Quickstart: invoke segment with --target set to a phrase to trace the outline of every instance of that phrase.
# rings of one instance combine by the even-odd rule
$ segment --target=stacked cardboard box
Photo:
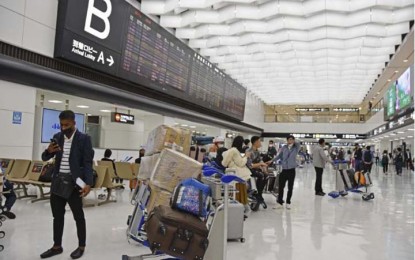
[[[161,154],[157,153],[150,156],[145,156],[141,158],[141,161],[139,171],[137,178],[140,180],[149,180],[151,177],[152,172],[155,167],[156,164],[159,156]]]
[[[188,155],[190,151],[191,138],[191,134],[190,130],[173,127],[170,127],[165,125],[161,125],[155,129],[151,132],[149,134],[146,147],[146,155],[152,155],[156,153],[160,153],[164,148],[169,148],[182,153]]]

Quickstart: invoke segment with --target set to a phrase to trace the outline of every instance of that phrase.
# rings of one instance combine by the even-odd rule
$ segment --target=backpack
[[[193,178],[189,178],[184,180],[177,185],[173,193],[172,198],[170,204],[173,209],[176,209],[181,211],[186,212],[199,217],[207,217],[210,205],[211,190],[209,186],[203,183],[198,180]]]
[[[401,153],[399,153],[396,155],[396,159],[395,159],[397,163],[402,163],[403,161],[403,157]]]
[[[55,166],[54,163],[51,163],[47,164],[43,167],[38,180],[41,182],[46,182],[48,183],[52,181],[52,178],[54,171]]]
[[[372,155],[371,151],[365,151],[364,154],[364,162],[369,163],[371,163],[373,158],[372,159]]]

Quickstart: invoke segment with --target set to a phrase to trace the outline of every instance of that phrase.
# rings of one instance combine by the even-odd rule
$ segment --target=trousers
[[[86,241],[86,225],[83,208],[82,199],[78,190],[74,189],[71,196],[67,199],[56,195],[52,193],[50,197],[50,201],[53,217],[53,232],[54,246],[61,246],[64,227],[64,222],[65,208],[67,203],[68,203],[72,212],[74,219],[76,223],[79,247],[85,247]]]
[[[316,193],[321,192],[323,192],[322,185],[322,179],[323,171],[324,169],[319,167],[315,167],[316,175],[315,187],[315,191]]]
[[[288,190],[287,194],[286,201],[287,204],[291,204],[291,198],[293,193],[293,189],[295,178],[296,173],[295,168],[291,168],[293,169],[283,169],[279,177],[279,190],[277,202],[281,204],[285,203],[284,202],[283,198],[284,194],[284,191],[285,187],[287,181],[288,183]]]

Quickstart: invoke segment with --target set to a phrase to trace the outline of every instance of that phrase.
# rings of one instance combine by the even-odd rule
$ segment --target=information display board
[[[218,68],[138,10],[124,0],[60,0],[59,4],[58,21],[55,48],[55,57],[67,60],[147,87],[229,116],[243,121],[245,107],[246,89]]]

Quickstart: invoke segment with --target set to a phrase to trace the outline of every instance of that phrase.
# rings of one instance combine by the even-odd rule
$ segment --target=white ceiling
[[[385,62],[389,61],[389,55],[395,52],[394,46],[401,43],[401,34],[409,32],[409,21],[414,19],[413,0],[233,0],[142,0],[141,9],[146,14],[160,16],[160,23],[162,27],[175,29],[176,36],[201,53],[268,104],[360,104],[375,80],[385,66]]]

